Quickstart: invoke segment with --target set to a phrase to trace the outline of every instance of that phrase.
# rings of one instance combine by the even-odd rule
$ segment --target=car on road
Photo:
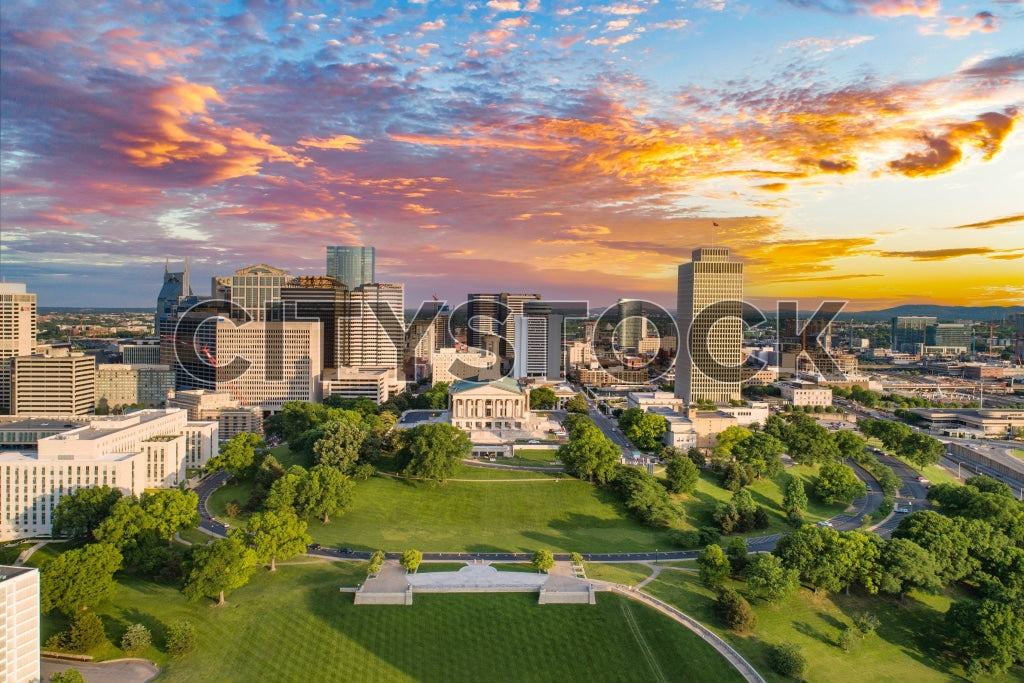
[[[540,444],[540,441],[538,440],[529,440],[528,443],[531,444]]]
[[[818,522],[815,524],[819,527],[826,528],[831,528],[834,526],[833,525],[830,521],[826,520],[822,520]]]
[[[310,550],[320,550],[322,547],[322,545],[318,543],[314,543],[308,546],[309,551]]]
[[[354,552],[352,548],[350,547],[345,547],[341,549],[341,552],[345,554],[350,554]]]

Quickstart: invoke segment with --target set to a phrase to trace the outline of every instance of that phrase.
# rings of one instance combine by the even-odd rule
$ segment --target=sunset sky
[[[191,258],[194,290],[206,294],[210,278],[260,261],[301,274],[323,273],[326,244],[376,245],[378,280],[405,282],[408,305],[435,294],[456,303],[475,291],[541,292],[545,298],[586,298],[599,307],[620,298],[647,298],[675,308],[676,267],[699,245],[726,245],[745,263],[745,292],[757,303],[792,297],[808,305],[823,297],[851,300],[849,310],[881,308],[902,303],[1020,304],[1024,299],[1024,8],[1020,1],[861,0],[581,2],[530,0],[374,2],[108,2],[3,0],[2,7],[2,237],[2,277],[27,282],[42,306],[154,306],[166,258]]]

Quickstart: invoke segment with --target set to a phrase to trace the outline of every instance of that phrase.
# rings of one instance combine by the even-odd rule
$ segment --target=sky
[[[194,291],[207,294],[209,278],[262,262],[299,275],[325,272],[325,245],[375,245],[377,280],[405,282],[407,306],[432,296],[461,303],[469,292],[538,292],[548,299],[584,299],[599,307],[621,298],[649,299],[674,309],[677,267],[699,246],[728,246],[745,265],[745,297],[763,307],[778,299],[848,301],[847,310],[868,310],[906,303],[1007,306],[1024,302],[1024,8],[1019,0],[955,3],[944,0],[630,1],[494,0],[474,2],[154,1],[5,0],[0,6],[0,275],[37,293],[40,306],[154,306],[167,258],[175,271],[189,257]]]

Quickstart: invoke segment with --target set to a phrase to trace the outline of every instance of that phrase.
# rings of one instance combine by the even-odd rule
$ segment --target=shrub
[[[870,635],[875,632],[880,624],[879,619],[871,613],[863,612],[854,616],[854,624],[858,631],[864,636]]]
[[[749,604],[737,591],[729,588],[724,588],[718,591],[718,597],[715,604],[715,611],[723,625],[739,633],[751,632],[756,627],[756,616]]]
[[[555,561],[551,552],[547,550],[538,550],[533,555],[531,561],[532,566],[539,572],[547,573],[555,565]]]
[[[128,627],[121,639],[121,649],[128,654],[136,654],[146,649],[151,643],[151,635],[149,630],[142,624],[137,623]]]
[[[806,666],[806,658],[798,645],[791,643],[785,643],[771,646],[768,655],[769,663],[773,671],[781,675],[793,678],[799,678]]]
[[[166,646],[168,653],[175,657],[181,657],[193,651],[197,642],[197,633],[194,625],[190,621],[183,620],[172,623],[168,628],[166,640]]]
[[[695,548],[701,545],[701,535],[696,531],[692,531],[672,530],[669,534],[669,539],[672,544],[682,548]]]
[[[105,632],[103,624],[99,616],[93,612],[85,612],[75,619],[69,634],[68,648],[75,651],[83,652],[101,643],[105,638]]]
[[[240,502],[236,500],[232,500],[227,503],[225,507],[225,514],[231,518],[236,518],[240,517],[243,511]]]

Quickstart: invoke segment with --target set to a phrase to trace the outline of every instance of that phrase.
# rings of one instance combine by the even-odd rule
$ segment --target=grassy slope
[[[954,680],[964,672],[942,652],[943,643],[934,636],[944,631],[943,617],[956,594],[934,596],[912,593],[902,605],[892,597],[815,594],[803,589],[795,596],[775,606],[756,600],[751,603],[757,613],[759,623],[751,636],[740,636],[718,628],[712,610],[714,593],[702,585],[695,573],[663,571],[659,577],[645,587],[645,591],[678,607],[714,630],[740,652],[771,682],[787,680],[772,673],[767,660],[767,646],[790,641],[801,646],[809,664],[803,676],[807,681],[845,683],[854,680],[898,683]],[[859,612],[869,612],[880,618],[881,626],[876,634],[855,642],[850,653],[843,652],[835,643],[840,632]],[[990,680],[1005,681],[1016,680],[1012,674]],[[743,593],[744,584],[732,584]]]
[[[132,579],[123,580],[114,601],[100,608],[110,639],[116,641],[129,624],[139,622],[153,630],[155,645],[140,654],[166,667],[160,681],[275,681],[342,680],[346,681],[605,680],[646,682],[656,677],[628,625],[634,619],[658,667],[667,680],[710,681],[740,680],[700,639],[662,615],[618,596],[601,594],[596,605],[538,605],[534,594],[419,595],[412,606],[354,606],[351,593],[340,593],[337,587],[355,584],[363,578],[363,563],[320,564],[309,566],[283,566],[274,574],[260,570],[249,585],[230,594],[228,605],[218,608],[209,602],[187,603],[176,589]],[[178,661],[162,652],[165,624],[178,619],[189,619],[197,626],[200,644],[196,652]],[[119,653],[109,641],[93,652],[102,658],[116,657]],[[43,638],[65,625],[46,617]]]

